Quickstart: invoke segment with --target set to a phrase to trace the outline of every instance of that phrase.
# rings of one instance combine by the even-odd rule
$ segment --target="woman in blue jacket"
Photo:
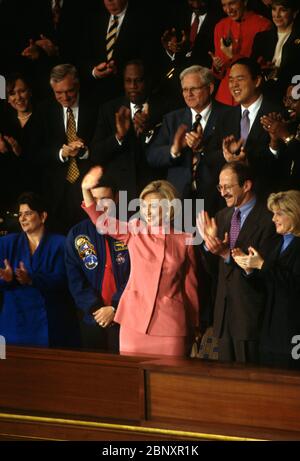
[[[72,310],[67,289],[67,282],[64,261],[64,248],[65,240],[64,236],[48,233],[45,228],[47,213],[41,199],[32,193],[25,193],[18,199],[19,211],[19,222],[22,229],[21,233],[10,234],[0,239],[0,289],[3,293],[3,304],[0,313],[0,334],[5,337],[7,344],[33,345],[44,346],[56,346],[60,347],[78,345],[78,332],[75,311]]]

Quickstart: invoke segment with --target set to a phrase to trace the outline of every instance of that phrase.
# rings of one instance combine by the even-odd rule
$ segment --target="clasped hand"
[[[18,282],[22,285],[30,285],[32,284],[32,280],[23,262],[19,261],[19,266],[15,271],[16,278]],[[0,270],[0,278],[6,282],[8,283],[13,281],[14,273],[13,275],[13,270],[10,263],[7,258],[4,261],[4,268]]]
[[[239,266],[248,273],[252,271],[254,269],[258,269],[260,270],[264,262],[264,260],[258,252],[253,247],[249,247],[248,250],[248,254],[244,253],[240,248],[237,248],[233,249],[231,253],[234,260],[238,266]]]

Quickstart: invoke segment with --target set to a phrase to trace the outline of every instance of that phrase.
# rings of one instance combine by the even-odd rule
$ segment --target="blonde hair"
[[[169,182],[165,180],[157,180],[151,182],[144,188],[140,194],[140,200],[143,200],[148,194],[155,193],[159,195],[162,199],[166,199],[169,203],[170,201],[169,216],[170,220],[173,220],[176,210],[176,205],[177,200],[179,200],[177,191],[175,187]]]
[[[267,204],[268,209],[273,212],[274,210],[279,208],[281,210],[288,216],[291,218],[292,223],[292,227],[290,231],[294,236],[300,237],[300,191],[294,190],[290,190],[271,194],[268,199]]]

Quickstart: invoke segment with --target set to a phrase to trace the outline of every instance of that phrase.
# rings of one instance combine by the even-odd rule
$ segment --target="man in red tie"
[[[221,12],[219,4],[213,0],[186,0],[181,12],[176,7],[176,16],[170,18],[169,26],[162,36],[162,44],[164,48],[164,60],[169,62],[169,66],[182,69],[193,64],[197,64],[208,67],[211,67],[211,59],[209,53],[213,48],[213,36],[214,28],[221,16]]]

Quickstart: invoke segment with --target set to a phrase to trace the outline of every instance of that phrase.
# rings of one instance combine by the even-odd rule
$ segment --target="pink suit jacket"
[[[126,287],[120,300],[116,315],[114,320],[122,325],[144,334],[160,336],[188,336],[199,323],[199,312],[198,283],[196,271],[196,263],[193,245],[187,245],[186,240],[192,236],[186,233],[175,234],[172,230],[170,234],[166,234],[159,227],[160,233],[154,235],[147,232],[147,226],[144,225],[144,232],[135,233],[131,230],[141,222],[137,220],[128,223],[120,222],[113,218],[98,218],[102,213],[97,212],[94,204],[89,207],[82,206],[101,234],[106,232],[114,238],[123,242],[128,245],[131,263],[131,273]],[[121,231],[119,225],[123,226]]]

